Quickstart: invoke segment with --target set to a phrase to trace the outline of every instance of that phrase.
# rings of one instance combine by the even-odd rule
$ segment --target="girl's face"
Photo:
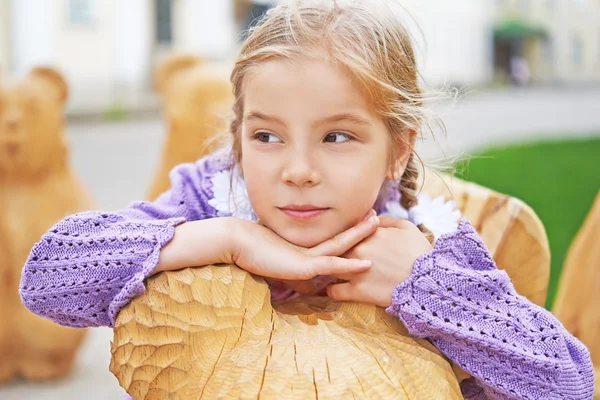
[[[322,61],[305,60],[297,62],[271,61],[259,65],[245,78],[243,123],[241,140],[243,173],[252,207],[263,224],[291,243],[305,247],[312,247],[357,224],[374,205],[381,187],[390,171],[389,164],[390,144],[389,133],[383,121],[370,110],[364,97],[348,75],[342,70]]]

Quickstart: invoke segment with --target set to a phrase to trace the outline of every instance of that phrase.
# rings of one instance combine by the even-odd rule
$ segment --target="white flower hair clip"
[[[221,217],[234,217],[257,222],[258,219],[251,205],[243,178],[236,167],[233,171],[233,176],[231,170],[225,170],[217,173],[212,177],[213,189],[213,198],[208,201],[209,205],[217,210],[217,215]]]
[[[406,210],[398,201],[390,201],[385,203],[384,207],[385,211],[380,214],[381,215],[409,221],[416,225],[423,225],[432,232],[436,241],[441,235],[456,231],[461,217],[461,212],[457,209],[454,201],[446,201],[442,196],[432,199],[428,194],[422,193],[418,197],[418,204]]]

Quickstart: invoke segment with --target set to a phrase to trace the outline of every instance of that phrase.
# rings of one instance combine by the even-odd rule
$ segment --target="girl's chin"
[[[288,242],[294,245],[306,248],[312,248],[330,239],[344,230],[342,226],[336,231],[333,226],[325,226],[322,223],[311,226],[281,226],[277,223],[271,224],[267,221],[262,220],[262,224],[269,229]]]
[[[317,241],[309,239],[308,239],[301,238],[296,240],[294,239],[285,239],[289,242],[294,245],[305,248],[311,248],[316,246],[323,242],[321,241]]]
[[[329,235],[319,232],[319,234],[312,233],[311,230],[305,229],[307,230],[301,231],[283,232],[278,234],[287,241],[292,244],[302,247],[307,248],[311,248],[316,246],[326,241],[336,234]]]

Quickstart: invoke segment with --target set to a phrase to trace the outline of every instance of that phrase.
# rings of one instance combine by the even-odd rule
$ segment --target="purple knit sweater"
[[[569,333],[552,314],[517,294],[507,274],[496,267],[480,238],[470,224],[463,220],[455,233],[444,235],[437,241],[433,251],[421,257],[415,262],[412,276],[396,288],[392,304],[386,311],[398,317],[414,336],[428,339],[451,360],[473,377],[460,383],[465,399],[591,399],[593,394],[593,369],[588,350]],[[174,227],[183,222],[215,217],[217,211],[207,203],[213,196],[211,178],[216,172],[229,168],[229,163],[218,154],[200,160],[196,163],[179,166],[171,174],[172,188],[153,203],[139,202],[122,211],[106,213],[86,212],[73,215],[59,222],[36,243],[23,269],[20,291],[23,302],[30,311],[65,326],[78,327],[113,326],[120,308],[145,291],[144,280],[157,264],[160,250],[174,236]]]

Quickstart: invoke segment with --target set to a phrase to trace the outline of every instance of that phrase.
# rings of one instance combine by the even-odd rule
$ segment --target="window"
[[[94,22],[95,18],[95,13],[94,0],[69,0],[68,5],[68,14],[69,22],[75,24],[89,24]]]
[[[581,65],[583,61],[583,43],[581,39],[577,36],[573,36],[572,47],[572,60],[575,65]]]
[[[599,30],[598,39],[598,58],[600,61],[600,32]]]
[[[546,0],[546,6],[549,11],[554,11],[554,10],[556,6],[556,0]]]
[[[161,44],[167,44],[167,45],[172,43],[172,4],[171,0],[155,0],[155,20],[156,28],[155,35],[156,43]]]
[[[574,0],[573,2],[578,10],[583,10],[585,9],[587,5],[587,1],[585,0]]]
[[[546,38],[543,43],[542,48],[542,55],[545,62],[550,65],[554,63],[554,47],[551,39],[547,38]]]

